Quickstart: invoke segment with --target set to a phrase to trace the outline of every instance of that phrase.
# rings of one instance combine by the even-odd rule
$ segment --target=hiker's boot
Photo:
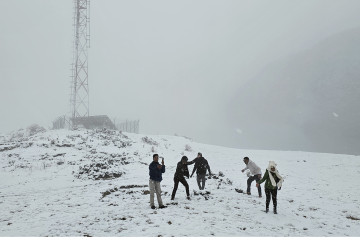
[[[154,204],[153,206],[151,206],[152,209],[156,209],[155,208]]]
[[[187,196],[187,200],[190,200],[190,196]]]
[[[264,212],[268,213],[269,212],[269,208],[266,208],[266,211]]]
[[[247,192],[247,195],[251,195],[251,193],[249,192]]]
[[[166,208],[168,206],[162,205],[158,207],[161,209]]]
[[[275,206],[273,212],[274,210],[274,214],[277,214],[277,210]]]

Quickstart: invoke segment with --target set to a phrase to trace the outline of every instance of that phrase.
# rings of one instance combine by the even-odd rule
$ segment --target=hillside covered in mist
[[[330,37],[307,50],[303,52],[272,63],[262,70],[258,75],[239,90],[232,100],[230,106],[231,126],[241,130],[238,136],[240,148],[253,148],[291,150],[300,150],[322,152],[354,154],[360,154],[359,144],[360,140],[360,46],[360,27]]]

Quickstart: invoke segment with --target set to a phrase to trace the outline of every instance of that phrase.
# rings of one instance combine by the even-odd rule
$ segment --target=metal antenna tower
[[[89,117],[89,97],[88,74],[88,49],[90,46],[90,0],[74,0],[74,36],[73,57],[72,70],[71,93],[70,99],[71,109],[71,128],[76,127],[76,123],[75,119],[79,117]]]

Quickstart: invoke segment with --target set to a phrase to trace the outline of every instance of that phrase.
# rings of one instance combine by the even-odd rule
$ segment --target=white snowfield
[[[62,130],[52,130],[33,134],[29,137],[25,132],[0,137],[0,210],[0,237],[44,236],[65,237],[69,236],[120,237],[163,237],[210,236],[220,237],[273,236],[329,236],[338,237],[345,236],[360,237],[360,187],[358,181],[360,174],[360,156],[299,152],[246,150],[227,148],[196,143],[184,137],[170,136],[148,136],[108,130],[78,130],[74,131]],[[278,192],[278,215],[273,214],[271,201],[269,213],[265,214],[265,203],[264,184],[262,184],[263,198],[257,197],[257,190],[253,181],[251,196],[236,192],[235,189],[246,190],[246,174],[240,172],[245,166],[242,159],[247,156],[262,168],[263,175],[270,160],[277,162],[279,172],[284,178],[283,188]],[[191,201],[186,199],[185,188],[180,184],[174,201],[170,200],[173,187],[173,178],[177,162],[185,155],[191,160],[196,157],[198,151],[208,160],[214,177],[207,180],[205,190],[198,190],[195,175],[187,181],[190,185]],[[152,162],[154,152],[165,158],[166,171],[161,182],[163,201],[167,208],[152,210],[149,205],[149,174],[148,165]],[[194,165],[189,166],[190,174]]]

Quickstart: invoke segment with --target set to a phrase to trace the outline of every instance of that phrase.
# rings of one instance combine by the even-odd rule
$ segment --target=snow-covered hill
[[[33,131],[22,131],[5,136],[0,136],[0,183],[0,236],[146,236],[150,237],[163,236],[309,236],[360,236],[360,186],[356,183],[360,172],[360,156],[298,152],[264,151],[233,149],[196,143],[186,137],[170,136],[149,136],[106,130],[55,130],[47,131],[38,128]],[[277,162],[279,171],[285,178],[282,190],[278,192],[278,215],[264,213],[265,198],[257,198],[254,182],[252,188],[253,196],[237,193],[234,188],[245,189],[247,176],[240,171],[245,166],[242,160],[246,155],[259,165],[264,172],[270,160]],[[186,200],[184,187],[180,184],[174,201],[170,200],[175,168],[182,155],[187,155],[191,161],[195,156],[200,151],[208,161],[215,176],[207,181],[205,191],[199,191],[194,177],[188,180],[191,192],[191,200]],[[152,210],[149,205],[148,178],[148,166],[151,161],[153,152],[165,157],[166,170],[162,180],[163,200],[169,208]]]

